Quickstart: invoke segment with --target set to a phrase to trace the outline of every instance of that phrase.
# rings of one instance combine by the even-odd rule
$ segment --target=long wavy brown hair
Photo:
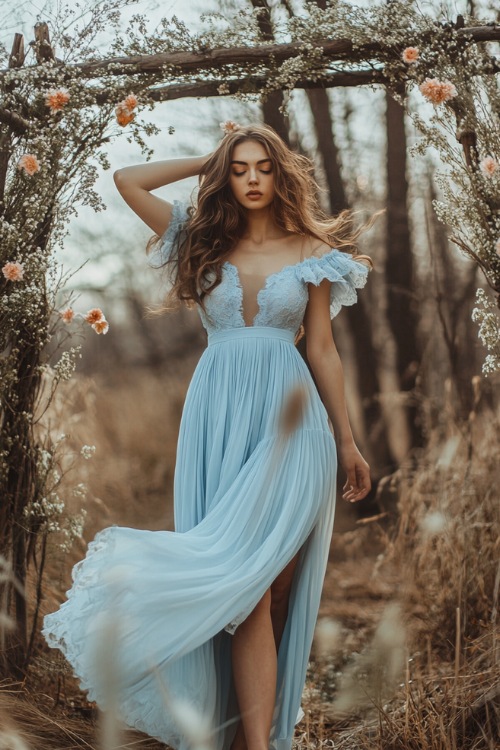
[[[165,264],[171,286],[160,311],[178,309],[183,301],[189,308],[199,303],[205,312],[204,297],[222,281],[222,266],[244,233],[247,223],[246,211],[235,198],[229,183],[232,155],[236,145],[249,140],[262,144],[272,161],[274,178],[274,197],[271,207],[273,219],[282,230],[304,236],[312,236],[332,247],[349,253],[357,260],[373,265],[370,256],[359,254],[355,244],[360,234],[372,225],[376,214],[358,230],[353,230],[353,212],[345,209],[333,218],[322,211],[318,202],[319,187],[313,176],[313,165],[310,159],[291,150],[270,126],[259,124],[250,124],[225,135],[200,172],[197,206],[188,208],[189,217],[178,234],[173,250]],[[148,252],[160,239],[156,234],[147,245]]]

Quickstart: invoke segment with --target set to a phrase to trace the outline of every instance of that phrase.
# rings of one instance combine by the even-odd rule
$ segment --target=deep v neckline
[[[308,263],[313,260],[317,261],[338,251],[336,248],[332,248],[320,256],[311,255],[298,262],[284,265],[281,269],[266,276],[263,285],[258,291],[256,297],[257,311],[250,325],[246,324],[244,316],[243,303],[243,287],[241,281],[240,272],[238,267],[228,260],[224,261],[222,265],[232,271],[235,284],[239,292],[239,313],[244,327],[254,327],[256,319],[263,313],[262,300],[270,285],[270,281],[275,279],[288,270],[297,268]]]

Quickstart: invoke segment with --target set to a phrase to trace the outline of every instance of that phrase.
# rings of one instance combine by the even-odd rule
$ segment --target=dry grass
[[[88,513],[84,531],[84,540],[77,540],[69,554],[59,553],[56,537],[49,550],[46,581],[48,600],[44,610],[51,611],[55,603],[53,587],[59,591],[59,599],[71,582],[71,566],[84,555],[86,543],[101,529],[114,523],[138,528],[158,529],[173,528],[172,490],[177,436],[187,382],[192,365],[189,361],[184,370],[168,378],[139,370],[130,370],[125,374],[116,373],[112,379],[75,378],[61,386],[51,412],[51,429],[54,437],[63,432],[68,435],[64,448],[70,455],[78,456],[83,445],[95,446],[95,453],[89,460],[79,459],[65,478],[61,493],[70,515],[85,507]],[[88,487],[87,500],[72,496],[72,488],[82,482]]]
[[[498,571],[500,528],[498,493],[500,470],[497,460],[500,419],[490,412],[477,417],[461,431],[457,426],[430,435],[429,445],[414,463],[408,462],[389,480],[398,499],[398,522],[391,526],[386,517],[366,522],[348,521],[339,513],[325,585],[320,617],[336,619],[340,639],[327,657],[313,650],[304,701],[306,718],[297,731],[296,748],[364,750],[491,750],[499,746],[500,668],[497,620],[500,575]],[[134,372],[112,384],[77,381],[60,405],[62,418],[71,399],[71,440],[75,450],[84,443],[97,445],[95,457],[81,465],[81,476],[68,477],[68,481],[86,481],[90,487],[89,518],[85,533],[86,540],[109,522],[146,528],[171,527],[171,493],[177,430],[189,371],[165,379]],[[86,701],[62,656],[40,641],[25,685],[0,684],[0,750],[99,748],[96,732],[97,706]],[[53,551],[48,565],[46,595],[42,612],[51,611],[64,597],[72,565],[84,552],[83,541],[65,558]],[[162,744],[137,732],[126,731],[122,747],[161,748]],[[384,664],[395,655],[392,640],[404,657],[389,676]],[[398,618],[380,625],[393,603],[398,603]],[[9,730],[18,727],[24,744],[15,745]]]
[[[55,705],[53,696],[43,692],[33,690],[33,685],[28,687],[5,682],[0,685],[0,750],[103,750],[102,744],[98,742],[98,716],[95,708],[83,699]],[[139,732],[126,730],[119,748],[133,750],[160,750],[166,746]]]
[[[337,555],[350,570],[349,595],[345,596],[339,582],[329,605],[323,605],[323,614],[337,619],[345,629],[339,648],[333,644],[329,658],[316,660],[311,671],[312,712],[320,710],[321,719],[302,736],[302,747],[330,747],[333,737],[337,750],[493,750],[500,746],[500,633],[498,622],[500,575],[500,505],[498,495],[500,468],[498,461],[500,422],[498,415],[489,412],[473,417],[461,432],[457,426],[440,437],[435,432],[417,464],[408,462],[390,480],[398,497],[399,522],[392,528],[379,523],[361,524],[358,530],[344,534],[343,547]],[[380,620],[388,603],[398,601],[407,653],[400,682],[391,693],[387,676],[374,668],[378,660],[386,664],[402,645],[396,636],[393,647],[378,640],[374,613]],[[356,579],[353,566],[360,560],[355,593],[364,612],[349,605]],[[363,551],[367,546],[376,552],[370,569]],[[349,707],[343,717],[338,711],[343,705]],[[370,606],[368,591],[375,597]]]
[[[467,651],[471,643],[481,638],[497,621],[500,567],[500,464],[498,460],[500,441],[500,422],[490,411],[468,425],[463,434],[456,432],[441,442],[431,445],[416,467],[402,466],[398,477],[400,518],[397,535],[390,551],[397,565],[404,570],[404,601],[406,610],[412,617],[412,630],[419,641],[424,638],[446,657],[451,658],[456,652],[457,640]]]

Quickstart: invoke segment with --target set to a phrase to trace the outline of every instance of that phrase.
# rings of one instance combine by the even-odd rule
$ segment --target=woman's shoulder
[[[328,253],[333,249],[329,244],[311,235],[306,235],[301,238],[302,242],[302,254],[304,258],[319,258]]]
[[[369,257],[365,255],[360,255],[339,249],[326,242],[324,242],[313,236],[308,236],[304,238],[304,257],[312,260],[317,259],[321,259],[326,256],[327,260],[337,259],[340,255],[341,260],[346,261],[355,261],[359,264],[364,265],[371,271],[373,264]]]

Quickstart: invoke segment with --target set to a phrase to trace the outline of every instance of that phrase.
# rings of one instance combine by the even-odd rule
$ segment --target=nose
[[[248,180],[249,184],[256,184],[258,181],[258,177],[257,172],[254,168],[250,168],[249,173],[249,178]]]

